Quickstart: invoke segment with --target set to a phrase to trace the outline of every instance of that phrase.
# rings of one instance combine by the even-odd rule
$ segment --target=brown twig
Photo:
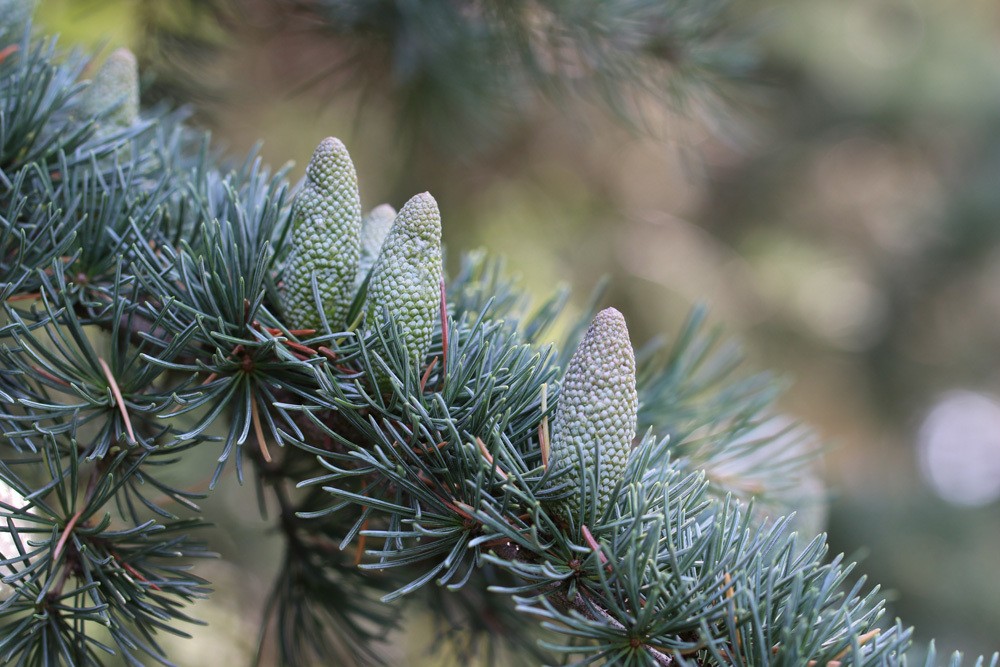
[[[331,362],[337,362],[339,358],[336,352],[325,346],[318,346],[317,352]],[[334,368],[343,373],[353,373],[351,369],[344,366],[335,364]]]
[[[40,298],[41,294],[36,292],[34,293],[17,294],[11,296],[6,299],[7,302],[13,302],[27,300],[36,300]],[[2,54],[1,50],[0,54]],[[2,62],[1,58],[0,62]]]
[[[152,583],[134,567],[123,559],[116,551],[109,551],[109,553],[121,567],[127,571],[132,576],[136,579],[148,585],[150,589],[158,591],[163,590],[156,584]]]
[[[541,406],[542,418],[538,428],[538,436],[543,468],[547,469],[549,464],[550,450],[550,438],[548,421],[546,413],[547,411],[547,384],[543,383],[541,387]]]
[[[581,529],[584,539],[592,550],[597,553],[602,564],[607,566],[609,570],[610,568],[609,560],[592,534],[588,527],[584,524],[582,524]]]
[[[52,559],[53,562],[57,561],[62,552],[69,537],[72,531],[81,517],[86,505],[84,505],[72,516],[65,526],[53,552]]]
[[[835,655],[833,660],[824,663],[825,667],[841,667],[841,659],[847,655],[851,650],[849,647],[844,649]],[[862,646],[872,639],[876,637],[881,633],[881,629],[874,629],[862,635],[857,638],[858,645]],[[808,663],[808,667],[815,667],[819,664],[818,661],[813,660]]]
[[[133,429],[125,403],[122,394],[109,366],[102,358],[98,359],[123,419],[128,436],[131,444],[135,444],[136,440]]]
[[[319,353],[315,350],[303,344],[288,340],[284,340],[283,343],[288,347],[308,357],[317,356]]]
[[[460,501],[456,500],[454,502],[442,499],[446,506],[460,516],[469,521],[475,521],[473,514],[476,511],[472,507]]]
[[[100,462],[91,470],[86,491],[85,490],[83,503],[79,510],[73,515],[67,523],[53,552],[52,561],[58,560],[73,529],[79,521],[84,511],[94,495],[102,466]]]
[[[444,440],[429,447],[421,443],[420,447],[415,446],[410,449],[415,454],[419,455],[428,453],[432,449],[440,450],[448,445],[448,441]]]
[[[489,464],[494,467],[496,471],[504,480],[508,480],[508,474],[496,464],[493,457],[484,442],[478,437],[475,439],[480,451]]]
[[[33,370],[40,375],[53,382],[65,387],[69,387],[70,385],[68,382],[50,373],[42,368],[38,366],[32,366]]]
[[[425,391],[426,385],[433,370],[436,366],[439,358],[436,355],[426,369],[421,379],[420,384],[420,390],[422,394]]]
[[[724,575],[724,595],[730,605],[730,612],[735,630],[736,640],[736,645],[737,649],[742,649],[742,638],[739,627],[737,627],[735,600],[735,591],[732,582],[732,577],[727,571]]]
[[[19,46],[16,44],[12,44],[0,50],[0,63],[3,63],[6,59],[19,50]]]
[[[260,417],[259,410],[256,398],[252,396],[251,401],[251,413],[256,439],[257,439],[261,455],[264,461],[269,464],[273,461],[269,452],[264,435]]]
[[[361,564],[366,547],[367,535],[363,533],[368,527],[368,520],[367,518],[362,521],[361,529],[358,536],[358,540],[353,563],[355,567]],[[363,512],[366,508],[362,507]]]

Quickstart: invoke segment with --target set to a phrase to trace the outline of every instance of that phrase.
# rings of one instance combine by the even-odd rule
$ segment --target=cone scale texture
[[[637,397],[634,355],[624,317],[617,309],[609,308],[597,314],[568,365],[553,423],[551,443],[551,466],[571,468],[570,477],[582,488],[584,475],[596,474],[597,483],[596,498],[598,516],[613,502],[615,488],[624,475],[636,430],[638,401]],[[580,507],[580,495],[569,498],[567,505],[572,512]]]
[[[423,359],[429,347],[435,324],[440,316],[440,285],[442,278],[441,219],[436,200],[428,193],[422,193],[411,198],[400,211],[386,237],[372,271],[366,307],[366,317],[369,326],[378,326],[386,310],[391,314],[401,331],[411,361]]]
[[[361,252],[356,281],[358,288],[367,276],[376,261],[397,214],[394,208],[387,204],[381,204],[368,213],[362,221],[361,238]]]
[[[284,269],[284,301],[287,323],[293,328],[322,328],[322,319],[317,309],[312,286],[314,277],[318,288],[320,304],[332,330],[344,327],[348,309],[352,300],[360,252],[361,208],[355,168],[343,143],[337,139],[330,137],[323,140],[316,149],[306,171],[306,183],[294,202],[292,251]]]

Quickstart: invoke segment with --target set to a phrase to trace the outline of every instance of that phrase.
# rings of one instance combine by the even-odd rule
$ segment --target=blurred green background
[[[708,302],[714,320],[744,341],[752,363],[791,380],[781,408],[814,427],[828,447],[824,467],[831,499],[828,527],[834,551],[865,559],[860,569],[891,593],[891,613],[916,626],[918,640],[936,638],[939,651],[1000,651],[1000,579],[994,571],[1000,549],[1000,103],[1000,4],[983,0],[814,0],[792,3],[769,0],[741,8],[758,59],[748,78],[706,97],[692,96],[672,105],[640,95],[641,121],[631,125],[580,97],[518,104],[510,115],[473,117],[398,104],[374,53],[351,51],[342,36],[324,35],[265,1],[239,0],[220,13],[183,2],[43,0],[37,20],[69,45],[131,46],[144,62],[148,98],[188,102],[230,156],[240,156],[263,138],[263,155],[275,167],[293,159],[297,178],[318,140],[332,134],[345,140],[357,164],[365,208],[387,201],[398,207],[413,193],[429,189],[440,201],[452,263],[460,251],[483,245],[508,257],[510,267],[541,295],[560,282],[571,284],[582,301],[603,274],[613,278],[608,301],[624,311],[635,341],[674,330],[693,303]],[[221,592],[197,615],[210,622],[210,636],[232,638],[224,664],[238,664],[254,650],[256,627],[278,547],[263,532],[252,490],[228,481],[206,510],[217,524],[230,527],[213,546],[225,556],[205,573]],[[180,642],[180,664],[209,664],[195,644]],[[428,641],[419,626],[400,639],[400,647]]]

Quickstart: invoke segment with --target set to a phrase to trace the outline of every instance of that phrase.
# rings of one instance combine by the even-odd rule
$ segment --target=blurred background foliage
[[[386,200],[398,207],[409,193],[430,189],[442,205],[446,242],[453,250],[485,246],[508,257],[509,266],[541,295],[560,282],[572,284],[581,300],[602,274],[612,277],[611,302],[625,313],[636,342],[676,327],[694,302],[710,303],[713,319],[744,340],[753,364],[772,369],[792,381],[783,406],[830,442],[826,458],[832,547],[865,558],[862,569],[893,593],[893,612],[917,627],[918,638],[938,637],[938,649],[985,653],[1000,649],[1000,580],[993,571],[1000,548],[1000,61],[1000,4],[983,0],[809,0],[793,3],[764,0],[728,8],[722,3],[670,3],[675,13],[665,25],[635,20],[614,27],[626,38],[619,62],[575,48],[574,34],[557,33],[566,55],[554,63],[531,53],[505,60],[524,17],[499,16],[501,30],[485,35],[454,25],[501,3],[297,1],[159,2],[155,0],[44,0],[38,20],[67,44],[129,45],[141,57],[147,101],[185,102],[235,157],[264,138],[264,154],[275,166],[294,159],[298,175],[320,136],[344,138],[358,167],[366,209]],[[211,622],[209,633],[231,633],[234,655],[242,655],[278,552],[260,535],[256,501],[232,482],[207,509],[217,524],[232,526],[210,579],[238,579],[238,600],[217,597],[201,616]],[[572,10],[605,3],[550,1],[532,6]],[[529,33],[549,40],[552,21],[534,22]],[[428,641],[429,632],[414,628],[405,641]],[[236,574],[249,565],[258,579]]]

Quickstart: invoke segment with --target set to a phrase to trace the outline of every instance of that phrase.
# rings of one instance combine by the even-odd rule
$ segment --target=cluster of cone
[[[402,335],[410,360],[422,360],[428,351],[439,309],[442,274],[441,219],[436,200],[427,192],[412,197],[397,214],[391,206],[382,204],[362,218],[356,171],[343,142],[329,136],[320,143],[307,166],[305,184],[293,203],[293,228],[292,249],[283,271],[283,298],[286,321],[290,328],[343,330],[349,327],[348,310],[363,282],[369,280],[365,308],[366,326],[374,328],[382,324],[385,314],[391,314]]]
[[[389,205],[378,206],[363,219],[355,169],[344,144],[333,137],[322,140],[307,167],[305,184],[293,204],[293,248],[283,271],[284,308],[290,328],[345,328],[349,308],[359,287],[368,279],[365,325],[378,327],[386,313],[391,314],[403,337],[411,360],[421,360],[426,354],[439,313],[441,269],[441,218],[435,199],[426,192],[411,198],[397,214]],[[634,355],[624,317],[611,307],[597,314],[570,362],[562,387],[562,394],[554,418],[551,442],[551,464],[565,473],[577,489],[589,488],[599,514],[614,501],[614,494],[624,475],[636,431],[637,399]],[[579,508],[582,491],[565,502],[570,512]],[[586,474],[594,482],[587,486]]]

